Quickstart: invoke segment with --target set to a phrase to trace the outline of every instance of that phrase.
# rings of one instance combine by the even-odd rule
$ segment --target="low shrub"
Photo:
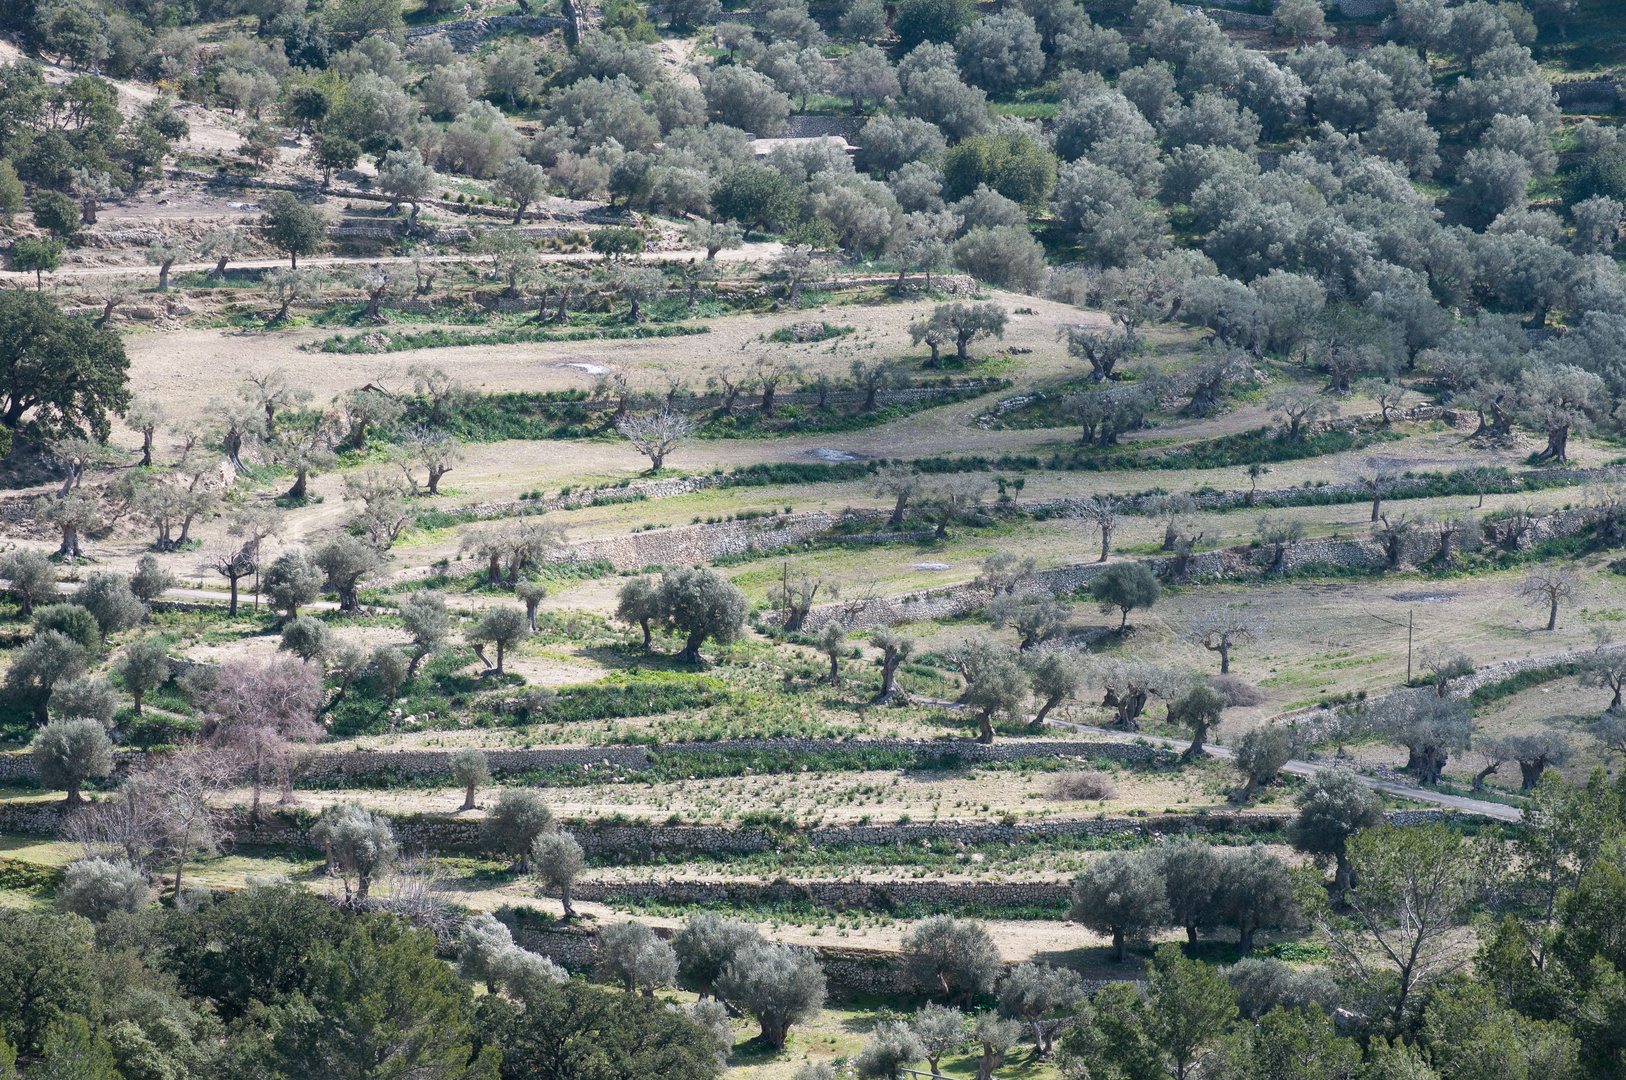
[[[1117,788],[1110,778],[1101,773],[1093,771],[1072,771],[1059,774],[1052,780],[1049,791],[1052,798],[1063,801],[1094,801],[1111,799],[1117,797]]]

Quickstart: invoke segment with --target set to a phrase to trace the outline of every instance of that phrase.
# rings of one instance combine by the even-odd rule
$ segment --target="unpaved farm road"
[[[1522,810],[1511,806],[1447,794],[1367,776],[1359,773],[1352,773],[1364,784],[1383,793],[1476,814],[1502,821],[1517,822],[1522,820]],[[1047,719],[1046,724],[1082,733],[1120,737],[1123,733],[1087,725]],[[1306,778],[1311,777],[1326,766],[1298,760],[1290,760],[1282,768],[1283,772]],[[1176,749],[1189,745],[1183,740],[1146,735],[1141,737],[1154,744]],[[1223,759],[1232,759],[1235,755],[1230,748],[1209,742],[1205,747],[1208,753]]]
[[[73,268],[57,272],[57,277],[67,280],[111,276],[156,278],[159,268],[154,265]],[[755,262],[776,258],[784,251],[780,242],[750,243],[735,251],[719,251],[714,261]],[[362,258],[331,256],[305,259],[302,267],[357,267],[378,264],[402,265],[412,263],[411,257],[393,256]],[[705,259],[706,252],[700,249],[646,252],[635,257],[641,261]],[[539,261],[546,264],[594,264],[603,262],[603,257],[591,254],[538,254]],[[273,269],[287,265],[280,259],[251,259],[231,262],[230,269]],[[169,269],[172,276],[195,271],[213,271],[215,261],[176,263]],[[478,263],[481,257],[469,255],[425,256],[421,261],[437,263]],[[30,272],[0,271],[0,281],[28,282]]]

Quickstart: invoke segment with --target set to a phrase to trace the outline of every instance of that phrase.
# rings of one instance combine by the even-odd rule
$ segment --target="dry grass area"
[[[905,817],[916,823],[997,823],[1011,816],[1023,822],[1123,814],[1137,810],[1161,812],[1166,808],[1229,810],[1219,785],[1231,783],[1228,769],[1215,761],[1205,767],[1168,775],[1114,768],[1105,771],[1116,789],[1116,796],[1082,802],[1056,799],[1050,792],[1051,773],[1002,768],[931,770],[921,769],[763,775],[650,783],[629,772],[626,779],[600,784],[546,789],[545,796],[556,817],[587,820],[619,814],[657,824],[676,818],[687,824],[727,825],[752,812],[779,814],[805,825],[891,824]],[[461,788],[352,792],[300,791],[299,804],[313,811],[350,798],[390,814],[453,813],[463,800]],[[240,789],[222,793],[222,805],[247,805],[248,791]],[[494,787],[476,792],[481,805],[489,806],[500,790]]]

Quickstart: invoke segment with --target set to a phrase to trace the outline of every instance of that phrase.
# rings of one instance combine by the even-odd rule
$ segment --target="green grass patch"
[[[855,333],[855,327],[821,322],[816,333],[804,331],[798,335],[799,327],[780,327],[767,336],[766,340],[778,343],[815,343],[838,338]]]
[[[1471,693],[1469,700],[1471,708],[1478,710],[1491,703],[1517,694],[1525,690],[1553,681],[1579,674],[1579,665],[1575,663],[1564,663],[1521,671],[1507,678],[1479,687]]]

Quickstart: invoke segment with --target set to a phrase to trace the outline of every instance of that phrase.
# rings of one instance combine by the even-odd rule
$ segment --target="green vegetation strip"
[[[1481,686],[1472,692],[1469,699],[1470,705],[1476,710],[1495,701],[1515,695],[1523,691],[1559,679],[1579,674],[1579,664],[1572,662],[1524,670],[1499,681]]]
[[[705,325],[679,324],[662,326],[637,326],[567,330],[548,330],[537,328],[518,328],[487,331],[455,331],[439,328],[418,332],[382,333],[387,340],[386,352],[459,346],[582,341],[591,340],[662,338],[688,336],[709,333],[711,329]],[[319,344],[320,351],[328,353],[369,353],[378,351],[375,343],[381,332],[351,336],[335,335]]]

